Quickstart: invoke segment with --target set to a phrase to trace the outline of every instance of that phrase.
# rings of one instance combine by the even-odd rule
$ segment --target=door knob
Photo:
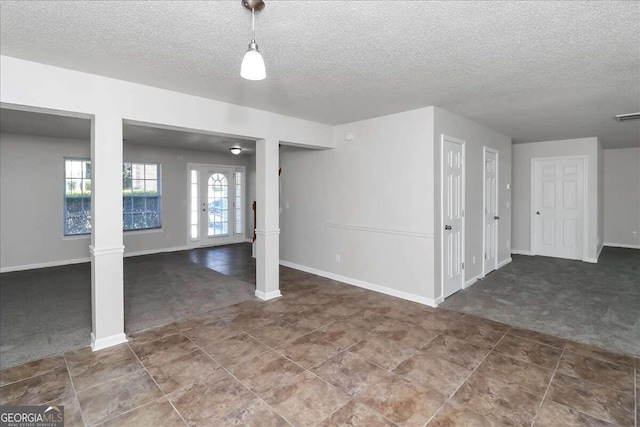
[[[538,211],[535,213],[538,215],[540,215],[540,212]]]
[[[452,228],[453,227],[449,225],[445,225],[445,230],[451,230]]]
[[[498,216],[494,216],[494,220],[498,220],[501,218]]]

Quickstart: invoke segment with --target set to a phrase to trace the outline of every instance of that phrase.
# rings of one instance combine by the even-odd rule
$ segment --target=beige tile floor
[[[129,343],[94,353],[85,348],[0,371],[0,405],[33,404],[64,404],[67,426],[289,426],[533,426],[637,426],[639,399],[640,359],[441,309],[434,309],[288,269],[283,269],[281,283],[284,296],[268,302],[249,301],[183,321],[130,335]]]

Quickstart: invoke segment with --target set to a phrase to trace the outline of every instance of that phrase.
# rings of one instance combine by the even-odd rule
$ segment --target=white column
[[[268,138],[256,141],[256,185],[257,217],[256,240],[257,257],[256,262],[256,296],[264,301],[281,296],[279,288],[279,176],[278,172],[279,166],[279,141],[275,138]]]
[[[107,113],[96,114],[93,122],[91,148],[92,176],[92,233],[90,246],[92,275],[92,322],[91,345],[94,351],[128,341],[124,332],[123,234],[122,229],[122,161],[123,157],[122,136],[122,117]]]

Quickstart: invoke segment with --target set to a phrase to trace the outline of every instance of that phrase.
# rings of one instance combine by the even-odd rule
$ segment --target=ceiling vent
[[[622,114],[615,116],[616,120],[621,121],[633,120],[640,119],[640,112],[636,113]]]

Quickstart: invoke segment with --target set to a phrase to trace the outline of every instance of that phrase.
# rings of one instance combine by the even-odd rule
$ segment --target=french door
[[[190,247],[207,246],[212,246],[239,242],[244,240],[244,168],[229,166],[199,165],[190,167],[190,222],[189,226],[190,238]]]
[[[531,232],[532,254],[569,259],[583,259],[583,229],[585,198],[585,167],[583,158],[575,157],[558,158],[543,158],[533,159],[532,166],[532,199]]]
[[[443,299],[462,289],[464,281],[464,195],[465,189],[464,176],[464,141],[442,135],[442,173],[441,177],[442,227],[441,233],[442,251],[442,277]]]
[[[499,218],[498,213],[498,153],[494,150],[484,146],[484,231],[483,235],[484,239],[484,250],[483,273],[485,275],[495,270],[497,263],[497,250],[498,222]]]

